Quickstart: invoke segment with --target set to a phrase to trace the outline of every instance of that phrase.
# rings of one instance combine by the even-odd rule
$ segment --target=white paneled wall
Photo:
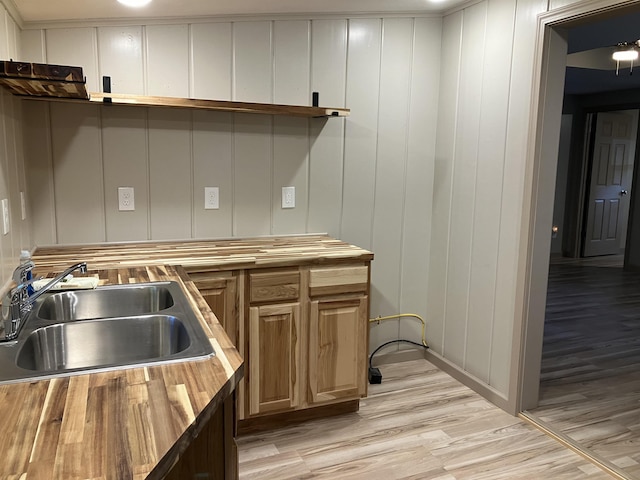
[[[20,250],[29,249],[32,243],[30,224],[31,219],[29,209],[25,212],[26,216],[23,220],[21,204],[21,192],[26,194],[26,181],[23,157],[24,151],[22,140],[22,102],[2,90],[0,94],[0,199],[8,200],[9,220],[9,230],[6,234],[0,227],[0,280],[3,286],[7,287],[10,281],[13,270],[19,263]],[[0,59],[16,59],[20,57],[21,42],[20,29],[4,7],[0,4]],[[0,221],[2,216],[0,212]]]
[[[372,315],[389,315],[408,308],[423,316],[427,316],[426,292],[442,23],[440,18],[384,18],[275,20],[24,30],[22,60],[68,63],[84,66],[90,89],[100,89],[100,75],[111,75],[114,92],[310,105],[313,92],[319,92],[320,105],[351,108],[350,118],[312,119],[181,110],[60,105],[25,100],[31,202],[41,204],[36,221],[35,244],[267,235],[312,232],[325,232],[374,251]],[[419,341],[420,324],[385,322],[371,330],[372,347],[399,336]],[[136,211],[117,211],[117,189],[120,185],[134,187]],[[204,210],[204,186],[219,186],[220,209]],[[296,208],[281,209],[281,187],[295,186]]]
[[[488,0],[471,6],[444,18],[439,115],[434,176],[433,215],[428,285],[429,314],[433,350],[505,398],[509,395],[510,364],[514,318],[516,314],[516,286],[522,207],[530,98],[536,24],[536,16],[546,10],[546,0]]]
[[[105,27],[98,30],[97,35],[100,78],[104,75],[111,77],[111,89],[113,93],[144,94],[145,90],[143,63],[143,42],[142,27],[138,26],[131,27]],[[171,72],[174,69],[168,68]],[[101,82],[96,83],[101,86]]]

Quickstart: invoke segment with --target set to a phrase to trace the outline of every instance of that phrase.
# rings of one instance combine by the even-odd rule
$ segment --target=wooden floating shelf
[[[211,110],[241,113],[251,113],[273,115],[282,115],[306,117],[346,117],[351,113],[349,109],[292,105],[287,105],[211,100],[153,96],[130,95],[109,93],[89,93],[89,101],[93,103],[110,103],[116,105],[130,105],[150,107],[162,107],[185,108]]]
[[[199,109],[230,112],[307,117],[346,117],[350,114],[350,109],[338,108],[241,102],[154,96],[147,96],[107,93],[87,93],[81,67],[6,61],[0,61],[0,84],[13,94],[39,100],[84,102],[118,105]]]

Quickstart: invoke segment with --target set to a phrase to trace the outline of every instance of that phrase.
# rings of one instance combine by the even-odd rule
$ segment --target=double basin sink
[[[214,354],[211,344],[180,286],[174,282],[153,282],[148,283],[107,286],[89,290],[65,291],[46,294],[36,300],[17,339],[0,345],[0,383],[39,379],[97,370],[108,370],[166,362],[176,362],[208,357]]]

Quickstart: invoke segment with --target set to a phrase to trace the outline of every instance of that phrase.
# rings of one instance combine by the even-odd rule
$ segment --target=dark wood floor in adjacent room
[[[370,386],[368,398],[362,400],[359,412],[314,421],[262,433],[239,437],[240,478],[244,480],[255,479],[360,479],[375,480],[412,479],[431,480],[568,479],[608,479],[612,477],[588,461],[520,419],[509,415],[425,360],[413,361],[381,366],[383,384]]]
[[[554,430],[564,434],[606,461],[623,470],[629,478],[640,478],[640,273],[623,272],[620,257],[603,257],[590,260],[552,262],[550,269],[541,378],[540,406],[529,413],[545,422]]]

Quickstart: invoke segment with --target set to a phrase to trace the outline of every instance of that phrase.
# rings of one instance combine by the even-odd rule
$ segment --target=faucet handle
[[[27,279],[27,274],[36,266],[32,261],[28,261],[19,265],[13,272],[13,279],[16,284],[24,283]]]

